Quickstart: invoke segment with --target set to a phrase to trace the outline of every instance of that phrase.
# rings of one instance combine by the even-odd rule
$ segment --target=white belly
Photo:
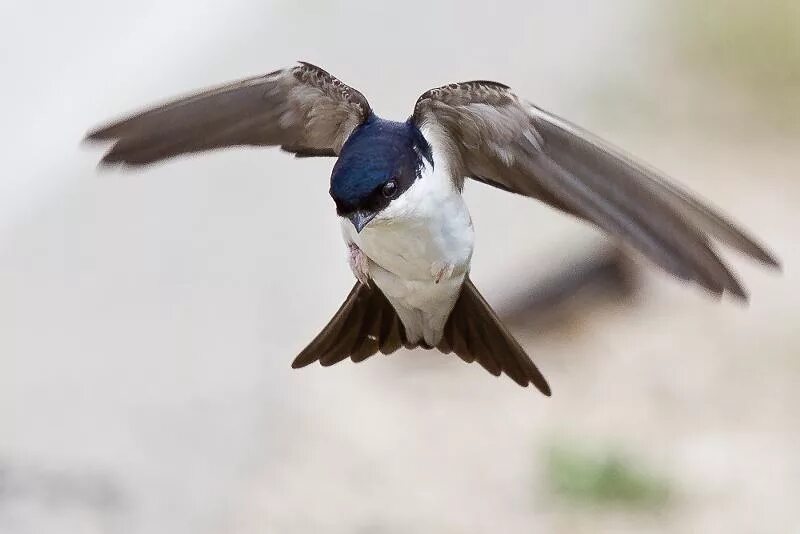
[[[474,233],[469,213],[460,192],[454,186],[445,166],[437,164],[435,172],[428,170],[400,197],[394,201],[358,234],[348,219],[341,219],[345,241],[355,243],[369,259],[370,277],[389,299],[404,325],[408,339],[415,342],[424,338],[428,345],[435,346],[439,342],[446,322],[458,297],[464,278],[468,272],[474,243]]]

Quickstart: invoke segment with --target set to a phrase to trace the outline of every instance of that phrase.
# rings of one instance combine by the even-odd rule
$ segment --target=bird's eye
[[[390,180],[383,185],[382,189],[382,193],[384,197],[389,198],[393,198],[397,192],[397,185],[395,180]]]

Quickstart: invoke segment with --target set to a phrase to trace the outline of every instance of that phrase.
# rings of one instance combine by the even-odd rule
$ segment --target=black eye
[[[383,185],[382,189],[382,193],[384,197],[389,198],[393,198],[397,192],[397,185],[395,180],[390,180]]]

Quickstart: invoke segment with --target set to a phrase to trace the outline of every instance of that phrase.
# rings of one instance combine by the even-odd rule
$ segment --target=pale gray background
[[[208,1],[64,2],[41,0],[0,7],[3,116],[0,132],[4,169],[0,182],[0,533],[238,533],[723,532],[727,533],[800,532],[797,498],[800,493],[800,340],[797,327],[798,135],[794,78],[764,82],[788,87],[785,93],[746,84],[691,48],[705,42],[688,2],[587,1],[443,2]],[[776,250],[787,265],[781,277],[731,256],[754,295],[749,307],[717,302],[646,267],[645,285],[631,303],[606,304],[547,334],[516,330],[554,387],[550,400],[458,361],[423,352],[328,368],[289,369],[289,362],[331,316],[352,284],[327,186],[330,160],[296,162],[274,150],[237,150],[169,163],[137,173],[97,172],[98,151],[78,145],[89,126],[176,93],[284,66],[299,58],[317,63],[363,91],[383,116],[403,119],[422,90],[451,81],[476,78],[503,80],[531,100],[590,128],[671,173],[727,210]],[[474,185],[466,191],[478,232],[473,277],[492,303],[501,304],[600,239],[597,233],[532,202]],[[542,476],[543,450],[556,440],[619,445],[668,475],[678,490],[670,505],[655,511],[587,509],[563,503],[549,493]],[[796,69],[799,56],[791,41],[755,58]],[[763,9],[783,9],[777,27],[794,24],[791,3],[772,0]],[[725,2],[709,2],[713,22],[733,16]],[[727,59],[740,53],[733,42],[712,51]]]

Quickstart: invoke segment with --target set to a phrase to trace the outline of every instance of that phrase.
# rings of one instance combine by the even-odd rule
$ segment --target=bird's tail
[[[408,341],[403,325],[394,309],[379,288],[372,283],[368,285],[356,284],[341,307],[322,331],[292,362],[292,368],[301,368],[318,360],[322,366],[329,366],[348,358],[357,363],[379,352],[389,354],[400,348],[429,347]],[[497,316],[467,277],[462,287],[461,293],[446,324],[442,338],[436,348],[445,354],[454,353],[467,363],[476,362],[497,377],[503,372],[524,388],[531,383],[545,395],[550,395],[550,389],[545,379],[520,345],[506,329]]]

